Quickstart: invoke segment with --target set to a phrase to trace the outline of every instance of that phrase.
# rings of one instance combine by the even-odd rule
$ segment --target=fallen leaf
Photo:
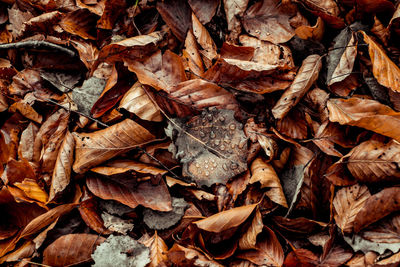
[[[246,10],[249,0],[232,1],[228,0],[224,0],[223,3],[227,21],[229,33],[229,38],[230,40],[234,40],[237,38],[241,31],[241,25],[240,20],[239,18],[243,16],[243,15]]]
[[[144,120],[155,121],[159,122],[163,120],[163,118],[158,107],[151,99],[143,88],[141,84],[137,82],[127,91],[121,100],[118,108],[122,108],[136,115],[140,118]]]
[[[168,252],[168,259],[173,263],[185,267],[195,266],[198,267],[206,266],[211,267],[222,267],[222,265],[214,261],[197,250],[189,248],[184,247],[176,243],[172,247]]]
[[[346,99],[340,99],[332,98],[328,100],[327,105],[329,112],[329,120],[332,122],[337,122],[343,125],[348,125],[360,127],[395,139],[400,141],[400,113],[396,112],[389,107],[374,100],[353,97]]]
[[[77,35],[85,39],[91,39],[95,40],[97,38],[91,34],[93,29],[94,29],[93,24],[94,26],[97,19],[97,17],[86,9],[77,9],[70,12],[63,17],[60,22],[60,26],[66,31],[72,34]]]
[[[72,168],[75,143],[73,136],[68,130],[61,145],[59,151],[55,165],[52,177],[50,190],[49,197],[48,201],[52,201],[56,195],[62,192],[69,185],[70,181],[71,172]]]
[[[103,242],[104,242],[105,238],[97,235],[91,234],[69,234],[62,236],[56,240],[44,250],[43,255],[43,264],[54,266],[65,266],[79,264],[86,262],[92,261],[91,255],[97,246]]]
[[[145,144],[153,140],[154,136],[144,128],[135,122],[129,119],[128,119],[102,130],[91,133],[73,133],[75,140],[75,160],[73,166],[73,170],[78,173],[82,173],[91,168],[115,156],[133,149],[138,146]]]
[[[252,175],[249,182],[251,184],[256,182],[260,182],[262,188],[271,188],[265,193],[271,200],[280,205],[287,208],[288,207],[285,196],[283,192],[282,186],[280,180],[273,167],[269,164],[265,162],[262,158],[258,157],[253,162],[251,165],[251,171]]]
[[[47,202],[48,198],[48,194],[39,186],[35,180],[26,178],[20,183],[21,182],[15,182],[14,185],[15,186],[22,190],[29,198],[36,200],[43,203]]]
[[[193,12],[192,14],[192,26],[193,34],[195,37],[200,47],[199,51],[200,53],[203,57],[203,61],[205,65],[207,68],[211,66],[212,62],[217,56],[217,48],[213,40],[207,30],[201,23],[194,14]]]
[[[386,216],[395,211],[400,209],[400,204],[399,196],[400,188],[396,187],[388,187],[369,197],[364,204],[362,209],[358,212],[354,221],[354,232],[357,233],[362,229]]]
[[[191,8],[196,15],[196,16],[202,24],[206,24],[210,22],[214,16],[218,7],[220,1],[216,0],[189,0],[188,2]]]
[[[197,227],[203,230],[211,232],[217,233],[236,227],[240,225],[247,220],[247,218],[251,215],[258,204],[251,205],[247,205],[220,212],[209,217],[195,222],[194,223]]]
[[[284,261],[284,253],[282,248],[275,234],[272,230],[265,226],[265,233],[262,240],[257,243],[257,250],[251,250],[238,254],[237,257],[239,258],[248,260],[253,263],[259,265],[282,266]]]
[[[366,32],[361,31],[365,41],[368,45],[368,49],[372,64],[372,71],[375,77],[380,84],[391,89],[396,92],[400,92],[400,68],[388,57],[383,49],[365,33]]]
[[[184,40],[187,32],[190,27],[191,23],[191,10],[189,5],[187,1],[179,0],[168,0],[170,1],[157,2],[156,6],[158,11],[165,22],[171,29],[174,34],[180,41]]]
[[[241,237],[239,240],[239,248],[242,250],[257,249],[256,245],[257,241],[257,236],[262,232],[264,225],[262,220],[262,216],[259,210],[257,208],[255,215],[251,224],[247,230]]]
[[[149,248],[150,252],[150,257],[151,261],[148,266],[151,267],[160,267],[167,266],[168,260],[168,247],[160,236],[158,236],[157,231],[156,231],[152,237],[143,242],[143,244]]]
[[[152,185],[150,181],[145,181],[140,183],[135,187],[132,185],[137,181],[130,181],[126,179],[108,179],[95,176],[91,176],[87,178],[86,182],[89,189],[93,194],[103,199],[110,199],[115,200],[132,208],[135,208],[139,205],[160,211],[169,211],[172,209],[171,202],[171,197],[164,182],[160,180],[160,184]]]
[[[271,42],[276,44],[280,43],[284,43],[290,40],[295,34],[294,30],[291,26],[289,22],[290,14],[287,13],[279,6],[278,1],[272,0],[264,0],[255,4],[248,9],[244,15],[243,21],[243,25],[246,31],[251,35],[257,37],[262,40]]]
[[[322,40],[324,32],[325,32],[325,25],[321,17],[318,17],[316,24],[314,26],[302,25],[296,28],[295,31],[296,35],[303,39],[311,39],[319,41]]]
[[[334,217],[337,225],[343,232],[348,233],[352,233],[353,229],[354,222],[358,213],[363,207],[367,199],[371,196],[367,187],[364,185],[355,184],[355,185],[348,187],[343,188],[337,191],[332,203],[334,207],[335,213]]]
[[[272,113],[275,119],[282,119],[301,99],[316,80],[322,67],[321,56],[317,55],[309,55],[303,62],[301,68],[300,68],[296,77],[291,86],[286,90],[278,101],[272,109]]]

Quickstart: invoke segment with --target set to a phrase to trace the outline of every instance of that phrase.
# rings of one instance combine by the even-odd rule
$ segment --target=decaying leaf
[[[229,178],[239,174],[246,170],[247,166],[246,160],[247,156],[247,139],[242,130],[242,125],[235,120],[233,116],[233,111],[227,110],[214,110],[203,111],[202,116],[193,117],[189,122],[188,126],[183,125],[178,119],[170,123],[166,131],[168,136],[172,138],[175,144],[170,147],[174,154],[183,164],[183,175],[191,177],[197,184],[210,186],[216,183],[220,183],[225,184]]]
[[[168,248],[163,239],[155,232],[153,236],[150,238],[144,241],[143,244],[149,248],[150,252],[150,257],[151,261],[148,266],[151,267],[158,267],[167,266],[168,258]]]

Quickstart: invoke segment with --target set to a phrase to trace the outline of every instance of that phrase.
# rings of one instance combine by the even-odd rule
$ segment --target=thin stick
[[[29,40],[27,41],[22,41],[14,43],[12,43],[0,44],[0,50],[5,49],[36,49],[41,48],[58,51],[62,52],[68,55],[68,56],[75,57],[77,54],[72,50],[56,44],[47,41]]]

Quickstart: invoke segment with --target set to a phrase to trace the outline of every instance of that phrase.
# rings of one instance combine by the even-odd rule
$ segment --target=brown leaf
[[[321,17],[318,17],[316,24],[314,26],[302,25],[296,28],[295,31],[296,35],[302,39],[310,39],[318,41],[321,41],[324,33],[325,31],[325,25]]]
[[[127,119],[121,122],[102,130],[91,133],[74,133],[75,143],[75,161],[73,165],[73,170],[78,173],[82,173],[94,166],[95,166],[115,156],[128,151],[138,146],[149,142],[153,140],[154,136],[144,128],[135,122],[129,119]]]
[[[102,199],[110,199],[118,201],[132,208],[135,208],[139,205],[155,210],[162,211],[171,211],[172,208],[171,203],[171,197],[162,178],[159,184],[154,185],[149,181],[140,182],[137,186],[134,186],[135,181],[124,178],[116,179],[108,179],[95,176],[89,176],[86,181],[88,187],[91,192]]]
[[[388,187],[373,195],[368,198],[365,203],[362,209],[358,213],[354,221],[354,232],[358,232],[362,229],[386,216],[395,211],[398,211],[400,208],[400,188],[396,187]]]
[[[367,13],[390,12],[393,12],[395,8],[394,7],[393,3],[387,0],[356,0],[356,4],[359,6],[361,10]]]
[[[251,224],[247,230],[241,237],[239,240],[239,248],[242,250],[257,249],[256,245],[257,241],[257,236],[262,232],[264,225],[262,220],[262,216],[259,210],[257,208],[255,215]]]
[[[215,84],[201,79],[194,79],[185,81],[178,84],[170,89],[170,94],[167,96],[178,102],[195,108],[199,110],[202,110],[206,108],[215,107],[222,109],[238,110],[238,104],[234,97],[231,93]]]
[[[229,39],[235,41],[235,40],[241,32],[241,25],[239,17],[240,18],[242,18],[244,13],[246,10],[249,0],[245,0],[235,1],[224,0],[223,3],[227,21],[229,34]]]
[[[284,43],[288,41],[293,37],[295,33],[289,22],[290,15],[286,12],[279,6],[278,1],[272,0],[264,0],[259,2],[258,2],[249,8],[246,12],[244,16],[243,23],[244,28],[249,34],[257,37],[262,40],[271,42],[276,44],[280,43]]]
[[[234,228],[240,225],[247,220],[247,218],[251,215],[258,204],[254,204],[252,205],[247,205],[220,212],[209,217],[195,222],[194,223],[197,227],[203,230],[211,232],[218,233],[229,229]]]
[[[163,118],[158,107],[151,99],[143,88],[141,84],[137,82],[130,88],[128,92],[126,92],[120,102],[119,107],[125,109],[130,112],[136,114],[140,118],[144,120],[155,121],[159,122],[163,120]]]
[[[236,256],[239,258],[248,260],[255,264],[260,265],[278,266],[282,266],[284,259],[284,253],[282,248],[274,232],[270,229],[268,227],[264,227],[265,231],[262,241],[259,241],[256,246],[258,248],[255,250],[251,250],[243,252]]]
[[[36,179],[36,176],[32,167],[28,161],[24,159],[20,160],[22,161],[17,161],[13,159],[12,159],[10,160],[9,160],[3,173],[1,177],[2,180],[4,184],[13,184],[16,182],[22,182],[25,178]]]
[[[34,142],[31,141],[34,140],[39,129],[34,123],[30,123],[26,129],[22,132],[20,142],[18,149],[18,156],[29,161],[33,161],[34,147]],[[4,151],[4,149],[1,150]]]
[[[217,56],[217,48],[213,40],[207,30],[201,23],[194,14],[193,12],[192,15],[192,28],[193,34],[195,37],[200,47],[199,51],[203,58],[203,62],[204,62],[207,68],[209,68],[212,64],[213,58],[214,60]]]
[[[301,68],[300,68],[296,77],[289,89],[286,90],[271,111],[273,115],[276,119],[282,119],[301,99],[316,80],[322,67],[321,56],[317,55],[309,55],[303,62]]]
[[[175,243],[169,251],[168,254],[168,259],[173,263],[177,265],[185,267],[189,267],[193,266],[200,267],[206,266],[211,267],[222,267],[222,265],[210,259],[210,257],[207,257],[202,253],[197,250],[191,248],[187,248]]]
[[[180,41],[184,40],[187,32],[191,24],[191,12],[190,7],[187,1],[181,0],[169,0],[167,1],[157,2],[157,9],[163,19],[166,23],[171,29],[174,34]]]
[[[293,109],[292,111],[288,113],[285,117],[277,121],[276,129],[282,134],[291,138],[296,139],[306,139],[308,134],[308,129],[306,122],[302,113],[297,109]]]
[[[130,160],[126,159],[118,159],[120,160],[115,160],[107,162],[106,166],[102,167],[96,167],[91,169],[91,171],[103,175],[108,176],[125,173],[133,170],[134,171],[140,173],[150,174],[155,175],[163,175],[169,171],[161,169],[149,164]]]
[[[386,144],[376,140],[367,140],[354,148],[345,156],[348,157],[345,161],[350,172],[358,180],[365,182],[382,182],[386,180],[396,180],[400,175],[398,172],[398,162],[400,162],[400,144],[393,140]]]
[[[168,50],[162,55],[160,50],[148,58],[142,63],[136,61],[128,60],[124,63],[128,65],[128,69],[136,74],[140,83],[144,85],[148,85],[151,86],[157,90],[162,90],[170,93],[170,87],[187,80],[182,60],[183,59],[170,51]]]
[[[333,28],[338,29],[343,28],[345,25],[343,18],[339,17],[340,10],[337,4],[334,0],[326,0],[322,1],[314,0],[301,0],[302,3],[307,7],[312,10],[312,14],[313,13],[317,16],[321,17],[327,24]]]
[[[371,196],[367,187],[364,185],[355,184],[355,185],[348,187],[343,188],[336,192],[335,198],[332,203],[334,207],[335,213],[334,217],[337,225],[343,231],[341,232],[349,233],[353,231],[353,225],[355,220],[358,213],[363,207],[367,199]]]
[[[188,31],[188,33],[185,40],[185,48],[186,49],[182,50],[182,55],[184,59],[186,59],[189,69],[193,74],[195,76],[202,76],[204,72],[204,68],[203,61],[200,54],[197,42],[194,35],[193,35],[192,31]]]
[[[211,21],[211,20],[215,14],[219,4],[219,0],[188,0],[188,2],[191,8],[196,15],[196,16],[202,24],[206,24]]]
[[[51,244],[44,250],[43,255],[43,264],[54,266],[69,266],[84,263],[92,260],[91,255],[97,246],[103,242],[104,242],[105,238],[97,235],[91,234],[68,234],[60,237]]]
[[[75,143],[73,136],[68,130],[60,147],[53,173],[51,182],[51,186],[49,196],[49,201],[53,200],[54,197],[65,189],[68,185],[70,181],[71,172],[73,161],[73,155]]]
[[[168,248],[164,241],[161,237],[158,236],[157,231],[156,231],[152,237],[142,243],[150,249],[150,257],[151,261],[148,266],[151,267],[162,267],[167,266],[168,258]]]
[[[315,231],[320,230],[326,227],[328,224],[321,222],[305,218],[306,217],[291,218],[287,218],[279,216],[274,216],[273,219],[274,223],[280,228],[284,231],[287,231],[294,234],[301,235],[308,235]]]
[[[333,122],[338,122],[343,125],[343,124],[360,127],[387,136],[391,137],[399,141],[400,139],[400,113],[394,111],[389,107],[374,100],[364,99],[353,97],[348,99],[340,99],[332,98],[328,101],[327,105],[329,112],[329,120]]]
[[[118,42],[112,43],[103,47],[100,51],[95,65],[93,66],[97,67],[99,63],[105,61],[111,63],[125,59],[137,59],[144,58],[155,52],[157,47],[157,44],[163,40],[165,32],[161,31],[157,31],[146,35],[140,35],[129,38],[123,40]],[[83,51],[88,51],[88,47],[84,50]],[[93,67],[91,71],[94,71]]]
[[[390,59],[382,48],[365,33],[366,32],[361,31],[365,41],[368,45],[368,49],[369,53],[372,63],[372,69],[374,76],[380,84],[391,89],[392,90],[398,92],[400,91],[400,68],[392,61]]]
[[[251,165],[251,171],[252,175],[249,182],[251,184],[256,182],[260,182],[262,188],[270,188],[265,194],[273,201],[278,204],[284,207],[288,207],[285,196],[283,192],[282,186],[280,180],[273,167],[269,164],[265,162],[262,158],[258,157],[259,158],[255,159]]]
[[[94,26],[97,20],[97,16],[96,16],[86,9],[77,9],[70,12],[63,17],[60,22],[60,26],[66,31],[72,34],[78,35],[84,39],[90,39],[94,40],[97,38],[91,34],[94,29],[93,25]]]
[[[70,212],[74,207],[75,209],[76,204],[65,204],[56,207],[37,217],[29,222],[22,231],[19,238],[23,238],[31,235],[36,233],[56,220],[62,215],[67,213]]]

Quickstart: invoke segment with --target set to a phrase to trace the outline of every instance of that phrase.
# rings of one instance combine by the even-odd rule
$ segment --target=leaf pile
[[[400,264],[400,61],[400,2],[392,0],[258,0],[254,1],[242,0],[78,0],[54,1],[0,0],[0,212],[0,264],[7,266],[69,266],[87,264],[103,266],[396,266]]]

